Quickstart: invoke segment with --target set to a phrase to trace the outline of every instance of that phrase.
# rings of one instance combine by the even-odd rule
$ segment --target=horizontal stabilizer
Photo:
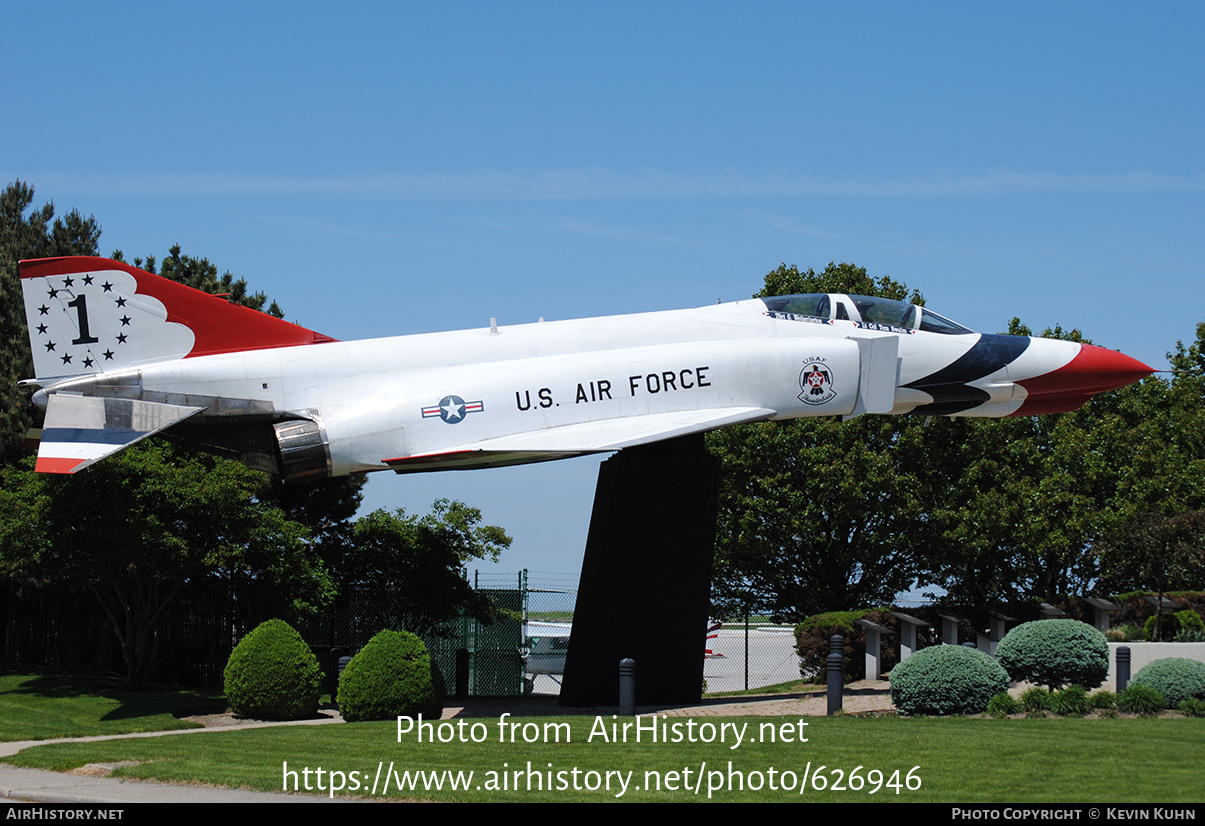
[[[74,473],[98,461],[197,413],[204,408],[154,403],[129,399],[74,396],[61,394],[52,394],[48,400],[45,423],[42,429],[36,468],[39,472]]]
[[[490,439],[432,454],[386,459],[385,463],[399,473],[439,469],[471,469],[557,459],[594,453],[608,452],[712,430],[725,426],[768,420],[777,412],[767,408],[724,408],[655,414],[590,422]]]

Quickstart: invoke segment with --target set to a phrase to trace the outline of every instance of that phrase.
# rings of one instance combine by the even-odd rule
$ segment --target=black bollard
[[[630,658],[625,658],[620,661],[619,668],[620,679],[619,683],[620,715],[635,716],[635,680],[636,662]]]
[[[1121,692],[1127,687],[1130,679],[1131,665],[1131,649],[1127,646],[1119,646],[1116,650],[1116,691]]]
[[[468,649],[463,647],[456,650],[455,672],[455,698],[462,700],[467,699],[469,694],[470,657],[470,653]]]
[[[844,673],[844,659],[843,655],[844,639],[841,635],[835,635],[830,638],[830,653],[827,659],[827,712],[830,716],[842,710],[843,701]]]

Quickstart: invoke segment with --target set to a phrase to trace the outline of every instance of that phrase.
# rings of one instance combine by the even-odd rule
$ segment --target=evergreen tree
[[[19,180],[7,185],[0,195],[0,295],[3,299],[0,303],[0,465],[11,464],[21,456],[21,446],[33,418],[28,391],[18,387],[18,381],[34,377],[18,269],[19,260],[70,255],[96,255],[101,231],[94,217],[84,218],[76,209],[56,219],[54,205],[50,202],[37,209],[30,209],[34,199],[34,187]]]

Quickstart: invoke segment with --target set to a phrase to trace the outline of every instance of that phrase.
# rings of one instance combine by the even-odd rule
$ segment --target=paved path
[[[114,767],[99,765],[68,773],[19,768],[0,762],[0,796],[7,800],[60,804],[207,803],[232,802],[328,803],[365,802],[314,795],[283,794],[126,780],[103,776]],[[638,714],[659,713],[679,717],[736,716],[824,716],[828,710],[825,695],[821,694],[752,696],[711,699],[697,706],[660,708],[639,707]],[[445,708],[443,719],[462,717],[497,717],[505,711],[517,716],[615,713],[616,709],[566,709],[556,704],[555,698],[517,698],[497,700],[474,700],[462,706],[452,704]],[[0,743],[0,758],[33,746],[59,742],[83,742],[113,739],[178,735],[219,736],[224,731],[284,725],[318,725],[342,723],[336,712],[323,720],[283,723],[250,722],[213,726],[201,729],[54,740]],[[891,709],[887,682],[859,682],[846,687],[844,709],[853,712]]]

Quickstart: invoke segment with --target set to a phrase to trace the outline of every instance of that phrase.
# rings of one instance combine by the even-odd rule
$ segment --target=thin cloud
[[[1069,173],[993,171],[969,175],[938,174],[880,179],[867,177],[823,178],[794,172],[754,174],[735,170],[672,172],[655,169],[620,171],[589,167],[576,169],[522,170],[475,170],[451,173],[391,173],[320,177],[302,177],[213,173],[176,173],[133,175],[89,175],[49,174],[28,176],[44,188],[71,189],[88,194],[151,196],[294,197],[339,197],[421,202],[518,201],[771,197],[932,198],[1044,193],[1059,194],[1127,194],[1180,191],[1191,192],[1205,190],[1205,174],[1178,175],[1137,171],[1117,173]]]
[[[585,221],[555,221],[548,224],[549,227],[576,234],[630,241],[652,243],[683,243],[683,239],[671,236],[650,233],[640,230],[621,227],[609,227]]]
[[[792,234],[804,235],[821,238],[827,240],[832,240],[840,238],[838,234],[828,230],[824,230],[798,224],[786,219],[776,218],[770,220],[770,226],[774,229]]]
[[[279,230],[291,235],[306,237],[316,235],[341,236],[371,240],[397,241],[401,237],[395,233],[370,232],[359,227],[293,217],[260,216],[253,219],[258,221],[263,225]]]

